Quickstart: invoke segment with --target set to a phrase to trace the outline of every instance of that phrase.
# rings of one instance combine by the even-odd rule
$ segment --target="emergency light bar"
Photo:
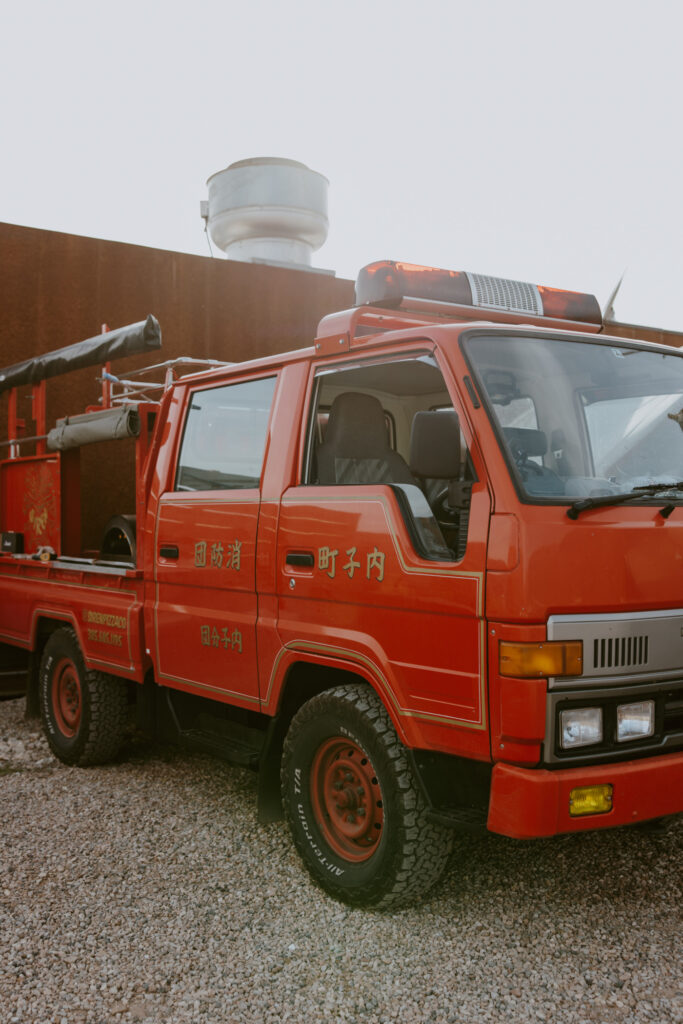
[[[602,325],[601,311],[596,297],[590,294],[567,291],[522,282],[466,272],[452,271],[391,261],[379,261],[366,266],[360,271],[356,283],[356,306],[373,305],[391,308],[412,308],[410,302],[423,308],[425,303],[487,309],[529,316],[575,321],[597,325]]]

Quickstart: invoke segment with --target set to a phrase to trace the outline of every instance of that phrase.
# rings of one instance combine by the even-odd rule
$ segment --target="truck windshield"
[[[463,340],[468,359],[499,438],[520,495],[527,501],[571,502],[580,498],[624,493],[640,486],[681,482],[683,478],[683,354],[608,343],[510,335],[473,335]],[[683,491],[672,488],[671,500],[683,500]],[[657,498],[645,494],[643,500],[661,500],[661,492]]]

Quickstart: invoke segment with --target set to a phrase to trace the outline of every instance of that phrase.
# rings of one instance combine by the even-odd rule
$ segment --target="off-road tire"
[[[54,631],[46,643],[41,661],[39,676],[39,699],[42,722],[48,743],[55,756],[65,764],[83,766],[106,763],[116,755],[122,743],[126,724],[127,698],[126,685],[123,681],[103,673],[86,669],[75,631],[68,626]]]
[[[406,905],[421,898],[442,876],[452,848],[452,832],[428,820],[426,803],[412,771],[406,751],[397,736],[385,707],[371,688],[361,683],[344,685],[317,695],[305,704],[293,718],[284,743],[281,771],[283,804],[296,847],[313,879],[333,897],[352,905],[384,909]]]

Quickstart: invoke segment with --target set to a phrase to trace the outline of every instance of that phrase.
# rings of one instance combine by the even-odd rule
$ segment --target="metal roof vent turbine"
[[[231,260],[272,263],[303,268],[311,267],[312,252],[320,248],[326,239],[328,230],[327,201],[328,179],[297,161],[277,158],[255,158],[236,162],[208,178],[208,201],[201,202],[201,211],[213,241]]]

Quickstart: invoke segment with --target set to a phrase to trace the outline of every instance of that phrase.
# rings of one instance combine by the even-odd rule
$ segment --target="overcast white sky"
[[[208,255],[198,201],[206,196],[206,177],[233,161],[262,155],[298,159],[329,178],[330,234],[313,263],[349,278],[372,259],[391,258],[595,292],[602,306],[624,269],[627,273],[615,309],[620,320],[681,329],[683,28],[683,5],[674,0],[513,0],[413,0],[280,0],[166,2],[75,0],[0,0],[0,220],[62,231]]]

